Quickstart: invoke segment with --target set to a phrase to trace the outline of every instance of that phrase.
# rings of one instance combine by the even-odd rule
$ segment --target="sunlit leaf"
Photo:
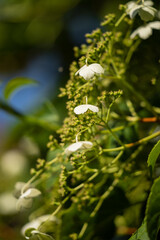
[[[144,221],[137,231],[131,236],[132,237],[128,239],[130,240],[150,240],[148,236],[146,224],[146,221]]]
[[[23,87],[29,86],[34,84],[34,85],[39,83],[35,80],[28,78],[22,77],[18,77],[16,78],[15,78],[9,81],[6,86],[4,90],[4,95],[5,99],[9,99],[13,93]]]
[[[160,153],[160,142],[159,140],[155,146],[154,146],[149,155],[148,160],[148,166],[151,167],[152,172],[153,172],[155,165],[155,164]]]
[[[150,195],[149,196],[147,204],[146,214],[147,228],[148,234],[150,238],[150,240],[155,240],[160,226],[160,177],[156,179],[152,186]]]

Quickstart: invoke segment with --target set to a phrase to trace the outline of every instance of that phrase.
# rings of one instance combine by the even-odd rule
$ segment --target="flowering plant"
[[[153,54],[160,44],[155,41],[155,45],[143,40],[152,37],[152,33],[158,36],[159,30],[153,33],[153,29],[160,30],[159,22],[156,8],[151,1],[131,1],[125,5],[120,5],[120,16],[118,17],[114,14],[108,14],[102,24],[103,28],[96,29],[91,33],[86,35],[87,43],[80,48],[74,47],[76,60],[70,66],[70,78],[65,88],[61,88],[60,97],[67,97],[66,107],[69,112],[60,128],[50,136],[48,145],[49,153],[45,161],[40,159],[36,167],[31,172],[32,176],[28,184],[39,184],[38,188],[29,188],[21,193],[19,200],[21,208],[31,206],[32,198],[42,194],[44,207],[32,213],[32,217],[38,218],[46,214],[57,218],[58,224],[52,220],[52,227],[45,225],[45,220],[41,222],[25,236],[29,239],[70,239],[74,240],[81,239],[89,240],[94,239],[113,239],[113,235],[129,235],[131,240],[155,240],[159,229],[160,214],[160,180],[157,160],[160,153],[160,132],[158,127],[160,110],[158,103],[154,101],[155,95],[159,95],[159,84],[160,68],[157,60]],[[83,105],[86,95],[88,100]],[[145,52],[150,51],[150,57]]]

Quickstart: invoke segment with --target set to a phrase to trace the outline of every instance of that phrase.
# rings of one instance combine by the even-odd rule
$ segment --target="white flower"
[[[65,153],[68,155],[69,155],[76,151],[80,150],[89,149],[93,147],[93,143],[89,141],[77,141],[77,142],[70,145],[65,149]]]
[[[34,188],[30,188],[28,189],[21,194],[17,202],[16,207],[18,211],[25,209],[27,209],[31,207],[32,205],[33,199],[31,198],[34,198],[40,195],[41,193],[38,189]]]
[[[147,21],[153,20],[154,17],[157,11],[156,9],[151,6],[153,6],[153,2],[149,0],[143,2],[142,1],[138,4],[133,1],[127,3],[127,12],[132,20],[137,14],[137,12],[140,16],[142,20]]]
[[[97,63],[92,63],[94,64],[86,65],[85,65],[78,70],[75,74],[75,75],[79,75],[78,74],[84,78],[86,80],[88,80],[94,77],[94,75],[99,75],[104,73],[104,70],[101,65]]]
[[[59,223],[57,218],[54,216],[48,215],[45,215],[41,216],[24,225],[21,230],[21,234],[27,239],[29,239],[30,238],[27,233],[29,230],[29,235],[33,236],[34,235],[38,234],[39,235],[43,235],[48,237],[48,239],[53,239],[52,237],[47,234],[41,232],[39,228],[40,228],[40,225],[47,221],[48,222],[52,222],[50,223],[54,222]]]
[[[87,104],[84,104],[80,105],[74,108],[74,110],[75,114],[79,114],[77,115],[85,113],[88,109],[92,111],[93,112],[98,112],[99,110],[99,108],[93,105]]]
[[[160,30],[160,21],[154,21],[156,22],[151,22],[145,25],[140,27],[133,32],[130,37],[132,40],[136,35],[140,35],[138,36],[142,39],[146,39],[149,38],[152,34],[153,33],[153,29],[155,29]]]

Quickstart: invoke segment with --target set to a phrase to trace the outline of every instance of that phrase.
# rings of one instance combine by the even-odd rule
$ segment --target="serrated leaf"
[[[128,239],[130,240],[150,240],[148,235],[147,230],[146,221],[144,221],[137,231],[133,234],[135,235],[130,236],[132,237]]]
[[[155,240],[160,226],[160,177],[156,179],[152,186],[150,195],[149,196],[147,203],[146,214],[146,218],[147,228],[148,234],[150,238],[150,240]]]
[[[155,146],[154,146],[149,155],[148,160],[147,162],[149,167],[151,166],[151,168],[152,172],[153,172],[155,165],[157,159],[160,153],[160,139]]]
[[[37,84],[39,83],[35,80],[29,78],[21,77],[17,77],[13,79],[8,82],[4,90],[4,95],[5,99],[9,99],[14,92],[18,90],[19,90],[19,88],[25,87],[32,84],[33,86],[33,84]]]

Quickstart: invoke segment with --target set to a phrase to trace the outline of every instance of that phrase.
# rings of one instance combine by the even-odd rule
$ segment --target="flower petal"
[[[133,32],[130,37],[132,40],[136,35],[140,35],[138,36],[142,39],[146,39],[152,35],[152,30],[150,26],[148,25],[140,27]]]
[[[130,1],[132,2],[128,2],[127,5],[127,12],[129,15],[132,20],[136,15],[138,12],[138,10],[142,7],[140,5],[136,4],[137,3]]]
[[[35,188],[31,188],[29,189],[22,194],[20,198],[33,198],[38,196],[42,193],[37,189]]]
[[[74,143],[70,145],[70,146],[65,149],[65,153],[68,155],[69,155],[78,150],[80,150],[92,148],[93,144],[92,142],[86,141],[81,141]]]
[[[82,69],[79,71],[79,75],[83,77],[85,80],[89,80],[89,79],[93,78],[95,73],[91,70],[89,66],[86,66],[86,67]]]
[[[33,200],[32,199],[20,198],[17,200],[16,208],[19,212],[20,211],[24,209],[28,209],[32,207],[32,204]]]
[[[146,39],[150,37],[151,36],[153,31],[152,31],[151,27],[147,26],[143,27],[140,27],[138,33],[138,34],[140,38],[145,40]]]
[[[21,233],[24,237],[25,235],[26,230],[30,228],[34,229],[38,229],[40,225],[44,222],[49,220],[50,221],[54,222],[58,222],[58,219],[56,217],[49,214],[45,215],[43,215],[39,217],[24,225],[21,230]]]
[[[85,65],[79,69],[75,74],[76,75],[78,75],[80,71],[86,68],[88,66],[86,65]]]
[[[98,107],[97,107],[93,105],[88,104],[85,104],[77,106],[74,110],[75,114],[80,115],[78,114],[83,114],[84,113],[89,109],[94,112],[98,112],[99,111]]]
[[[134,30],[130,36],[131,39],[135,38],[136,34],[137,36],[138,34],[139,29],[136,29],[135,32]]]
[[[148,0],[144,2],[144,5],[147,6],[153,6],[153,2],[149,0]]]
[[[98,112],[99,110],[100,109],[96,106],[92,105],[87,104],[89,105],[87,105],[90,110],[94,112]]]
[[[95,73],[98,74],[103,74],[104,72],[104,70],[100,64],[94,63],[90,65],[89,64],[89,68]]]
[[[27,184],[24,182],[17,182],[15,185],[13,194],[15,198],[19,198],[20,197],[22,188]]]
[[[154,17],[157,10],[151,7],[147,7],[145,6],[139,9],[139,14],[142,20],[147,21],[153,20]]]
[[[81,141],[82,145],[81,149],[88,149],[93,147],[93,143],[89,141]]]
[[[160,21],[156,21],[152,22],[148,24],[152,29],[156,29],[159,30],[160,28]]]
[[[74,108],[74,109],[75,114],[79,114],[77,115],[85,113],[88,109],[88,105],[86,104],[82,104],[84,105],[80,105]]]
[[[80,142],[77,142],[70,145],[65,149],[65,153],[68,155],[69,155],[74,152],[81,148],[82,146],[81,140]]]

